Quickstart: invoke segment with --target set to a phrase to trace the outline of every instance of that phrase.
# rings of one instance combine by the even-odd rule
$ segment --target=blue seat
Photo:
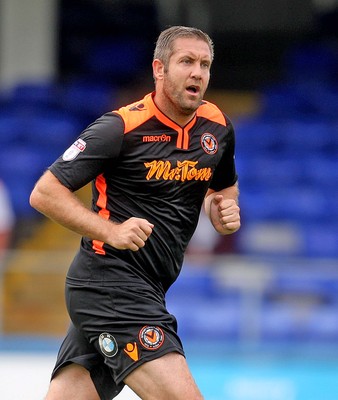
[[[282,143],[282,124],[278,121],[268,121],[257,118],[240,119],[236,124],[236,146],[238,154],[243,154],[244,158],[247,154],[252,155],[256,155],[258,151],[260,155],[269,152],[280,152]]]
[[[22,145],[14,145],[11,147],[7,147],[5,152],[0,154],[1,159],[0,168],[0,178],[6,183],[13,206],[14,211],[17,217],[24,217],[34,215],[37,213],[29,206],[29,196],[39,176],[41,175],[48,165],[47,160],[44,158],[46,155],[37,150],[33,151]]]
[[[54,147],[60,150],[64,149],[72,143],[80,133],[83,128],[81,125],[79,120],[62,112],[43,112],[43,113],[29,115],[25,120],[25,128],[26,142],[33,145],[43,148],[48,152],[49,151],[53,152]]]
[[[338,168],[338,158],[328,155],[323,154],[319,155],[309,154],[309,156],[303,159],[302,163],[304,167],[304,180],[308,182],[308,184],[318,188],[321,190],[327,190],[330,192],[330,196],[336,194],[335,200],[337,201],[337,196]]]
[[[336,220],[331,223],[321,224],[312,224],[304,225],[303,229],[304,247],[304,255],[309,257],[313,257],[332,258],[338,257],[338,221]]]
[[[0,112],[0,145],[5,146],[11,143],[20,143],[24,138],[23,127],[23,123],[22,118],[12,113]]]
[[[272,188],[281,187],[285,188],[299,184],[303,180],[304,168],[303,163],[288,154],[284,155],[279,154],[275,155],[257,152],[259,153],[247,158],[240,157],[236,159],[240,183],[242,190],[250,190],[256,187],[263,187]]]
[[[99,76],[101,79],[105,79],[119,86],[130,82],[135,76],[139,77],[140,70],[145,67],[148,57],[148,42],[140,37],[135,36],[130,37],[111,38],[108,40],[103,40],[93,41],[91,47],[87,53],[83,62],[83,71],[93,77]]]
[[[287,117],[302,117],[311,115],[315,111],[310,99],[308,97],[304,96],[302,92],[298,90],[297,83],[285,80],[263,87],[261,90],[261,114],[266,118],[274,118],[282,121]]]
[[[86,125],[102,115],[103,114],[116,108],[117,88],[111,85],[80,78],[76,78],[69,81],[63,85],[60,91],[60,106],[65,110],[81,117]]]
[[[334,82],[336,77],[336,73],[338,66],[338,57],[337,46],[334,41],[326,40],[311,40],[291,46],[290,46],[283,56],[282,65],[285,75],[292,80],[304,80],[325,81]]]
[[[295,339],[300,336],[299,326],[297,323],[296,315],[293,311],[292,307],[282,303],[277,303],[273,304],[265,304],[262,308],[259,316],[260,328],[260,338],[264,341],[282,341]]]
[[[337,304],[325,304],[316,307],[309,316],[308,325],[309,338],[312,340],[318,340],[323,341],[326,343],[330,342],[335,344],[338,339],[338,321]]]
[[[178,321],[178,330],[183,339],[187,338],[192,339],[222,340],[238,338],[239,334],[241,316],[237,307],[224,301],[211,300],[207,298],[197,298],[192,296],[190,301],[182,302],[167,301],[168,310],[175,315]]]
[[[283,125],[281,141],[288,154],[298,158],[301,154],[307,156],[311,153],[312,155],[328,150],[332,142],[332,133],[329,124],[325,121],[317,118],[314,122],[307,119],[297,119],[288,119],[284,121]]]
[[[40,107],[47,106],[52,107],[57,105],[58,94],[58,86],[55,82],[47,80],[47,81],[38,80],[30,81],[22,81],[17,83],[9,93],[8,100],[15,103],[19,105],[35,105]]]
[[[299,223],[306,223],[312,221],[321,222],[329,222],[333,216],[327,211],[334,205],[332,199],[325,193],[312,186],[304,186],[278,187],[267,186],[263,187],[253,188],[247,192],[244,188],[241,193],[241,209],[244,220],[249,221],[265,220],[272,221],[293,221]]]

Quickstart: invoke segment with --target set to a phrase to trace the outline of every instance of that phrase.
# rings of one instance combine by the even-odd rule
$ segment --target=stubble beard
[[[168,100],[171,104],[173,109],[175,109],[185,115],[191,115],[196,112],[196,111],[201,104],[203,99],[202,95],[198,99],[189,101],[186,93],[178,90],[172,90],[172,85],[168,88],[164,88],[164,91]]]

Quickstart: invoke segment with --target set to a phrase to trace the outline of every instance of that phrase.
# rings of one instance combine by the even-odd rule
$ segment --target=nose
[[[195,63],[193,66],[191,73],[192,74],[190,75],[196,79],[200,79],[202,75],[202,69],[199,63]]]

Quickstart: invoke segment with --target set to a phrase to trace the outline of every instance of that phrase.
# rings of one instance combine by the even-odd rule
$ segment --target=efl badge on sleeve
[[[81,139],[78,139],[65,151],[62,157],[63,160],[66,161],[70,161],[75,159],[78,155],[79,154],[85,150],[86,146],[86,142]]]

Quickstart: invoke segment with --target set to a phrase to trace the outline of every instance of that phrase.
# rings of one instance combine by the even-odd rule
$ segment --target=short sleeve
[[[48,169],[60,180],[60,182],[72,191],[76,191],[94,179],[103,172],[106,165],[114,161],[119,155],[124,136],[124,124],[120,116],[116,113],[110,112],[102,116],[84,130],[77,139]]]

